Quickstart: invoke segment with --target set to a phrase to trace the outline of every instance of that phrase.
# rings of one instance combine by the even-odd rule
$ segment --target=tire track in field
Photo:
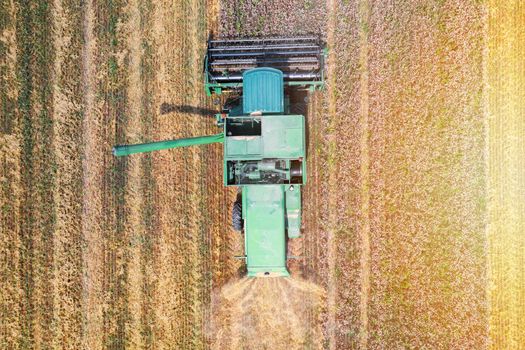
[[[142,313],[143,295],[142,290],[144,282],[144,277],[141,265],[142,261],[141,252],[146,236],[142,213],[144,206],[142,183],[143,170],[142,165],[143,155],[128,156],[127,178],[124,199],[128,219],[125,222],[124,232],[128,248],[125,254],[128,256],[127,305],[129,312],[129,318],[126,322],[126,336],[131,347],[144,348],[144,339],[142,335]],[[127,68],[128,74],[127,98],[130,118],[125,128],[128,143],[141,143],[144,131],[142,115],[144,111],[143,104],[142,48],[142,25],[141,14],[138,0],[131,0],[124,10],[127,20],[124,31],[126,31],[129,62]]]
[[[368,87],[369,81],[368,77],[369,73],[368,66],[368,27],[370,12],[368,0],[361,0],[359,3],[359,44],[360,48],[359,57],[359,63],[361,72],[359,84],[360,86],[360,95],[359,126],[361,135],[359,140],[361,157],[360,161],[361,189],[360,197],[362,225],[359,231],[361,245],[360,268],[360,300],[359,309],[360,317],[359,342],[361,349],[368,349],[368,314],[370,287],[370,262],[371,258],[370,235],[370,173],[369,140],[370,135],[369,124],[369,92]]]
[[[201,159],[201,188],[204,194],[201,199],[201,206],[202,216],[201,227],[203,239],[202,244],[204,256],[202,269],[203,279],[203,293],[202,297],[203,309],[202,323],[204,342],[205,346],[211,342],[209,332],[212,314],[211,306],[212,298],[212,288],[216,286],[215,281],[221,277],[222,264],[217,255],[217,248],[221,243],[225,225],[221,219],[225,206],[221,204],[225,196],[225,192],[222,185],[222,154],[221,145],[210,145],[205,147],[204,153]],[[218,29],[219,0],[208,0],[206,6],[206,32],[200,44],[205,45],[208,37],[217,35]],[[211,99],[203,92],[202,83],[198,82],[196,87],[200,98],[200,105],[210,109],[215,109]],[[203,133],[208,134],[218,133],[218,128],[207,121],[203,121],[201,129]],[[196,66],[197,77],[202,81],[202,66]]]
[[[188,282],[185,278],[190,271],[187,261],[188,240],[192,239],[192,233],[187,226],[189,209],[187,200],[188,190],[185,182],[197,180],[189,174],[187,168],[187,150],[174,149],[153,153],[153,176],[157,179],[155,211],[158,222],[157,238],[155,242],[153,263],[157,272],[153,305],[156,322],[153,329],[153,336],[158,346],[168,348],[185,348],[190,340],[186,334],[190,304],[187,299]],[[157,111],[162,102],[182,106],[185,102],[186,88],[184,40],[187,19],[181,9],[182,2],[161,1],[154,1],[154,16],[155,20],[153,32],[155,51],[156,86],[154,104]],[[176,113],[159,115],[155,128],[156,140],[169,139],[187,136],[183,130],[191,125],[187,122],[188,115]]]
[[[369,1],[363,0],[352,3],[334,1],[329,1],[330,13],[327,38],[330,50],[328,72],[328,137],[325,141],[327,149],[328,205],[327,250],[328,275],[327,279],[328,307],[327,329],[330,349],[344,347],[367,349],[369,328],[368,315],[370,288],[371,253],[370,248],[370,163],[368,87],[368,33]],[[350,283],[355,287],[341,288],[344,283]],[[349,58],[347,52],[353,52],[356,58]]]
[[[167,211],[174,197],[173,182],[169,175],[175,173],[169,150],[152,153],[152,174],[157,180],[157,186],[154,191],[154,195],[157,199],[154,209],[154,214],[158,223],[156,236],[152,250],[153,254],[152,260],[155,277],[152,281],[152,309],[153,317],[156,321],[152,328],[152,336],[160,348],[168,348],[175,345],[175,330],[178,325],[174,324],[177,320],[176,310],[177,306],[174,294],[178,288],[173,279],[175,265],[177,261],[175,256],[177,249],[173,247],[172,238],[177,223],[176,218]],[[174,83],[170,78],[170,51],[168,39],[173,40],[174,33],[173,24],[167,19],[171,14],[172,8],[168,6],[166,1],[153,1],[153,25],[152,34],[154,46],[154,58],[153,62],[156,73],[153,103],[155,109],[164,102],[177,103],[168,98]],[[159,140],[171,137],[172,125],[168,124],[165,117],[160,116],[154,128],[155,139]],[[162,263],[169,260],[170,265]]]
[[[205,173],[204,160],[211,146],[208,145],[188,148],[191,156],[188,163],[188,171],[195,176],[190,176],[188,180],[190,209],[188,215],[188,225],[192,238],[188,240],[188,245],[186,251],[187,265],[192,267],[188,275],[188,283],[190,287],[187,291],[189,308],[189,316],[186,333],[191,342],[187,345],[196,346],[202,346],[205,338],[203,330],[204,318],[204,309],[206,301],[205,293],[205,273],[204,268],[206,264],[207,250],[203,248],[206,234],[204,204],[207,199],[203,184],[207,179],[203,176]],[[203,91],[202,86],[202,60],[206,39],[206,1],[198,0],[184,6],[188,20],[185,39],[187,67],[187,83],[185,104],[201,107]],[[193,113],[189,115],[191,119],[189,128],[192,136],[206,135],[206,125],[209,120],[207,116],[200,116]]]
[[[0,266],[0,333],[0,348],[5,349],[16,348],[19,344],[21,332],[19,325],[19,320],[21,312],[20,291],[20,278],[21,248],[20,225],[21,219],[20,212],[23,190],[23,185],[21,179],[21,131],[17,119],[16,109],[19,91],[17,80],[17,26],[15,22],[16,8],[14,2],[1,2],[0,7],[0,17],[4,19],[0,25],[1,32],[0,43],[1,52],[0,59],[0,104],[2,112],[0,118],[0,180],[0,202],[2,206],[0,213],[0,258],[3,263]]]
[[[111,153],[112,146],[116,144],[122,144],[126,142],[125,132],[129,119],[129,114],[127,90],[129,86],[127,65],[128,61],[126,41],[126,16],[124,12],[127,1],[116,0],[108,3],[102,1],[100,5],[107,4],[106,11],[97,12],[97,24],[96,29],[97,37],[104,46],[100,51],[99,57],[102,63],[101,80],[104,86],[99,92],[104,93],[101,132],[104,141],[98,146],[104,163],[103,173],[102,206],[104,213],[104,249],[105,261],[103,274],[104,306],[103,318],[104,326],[104,345],[112,349],[118,349],[127,345],[130,341],[126,326],[129,320],[128,305],[128,281],[129,273],[128,266],[130,257],[128,253],[129,243],[125,234],[125,228],[130,218],[127,211],[126,194],[129,158],[115,158]]]
[[[337,176],[335,167],[336,137],[334,131],[334,127],[337,120],[337,104],[336,87],[335,70],[336,64],[333,59],[329,59],[328,69],[328,118],[329,132],[327,145],[328,149],[327,171],[328,175],[328,198],[327,196],[328,208],[327,243],[327,262],[328,266],[327,289],[327,310],[328,314],[327,327],[327,337],[330,350],[336,350],[336,307],[337,291],[336,268],[337,261],[336,252],[336,239],[335,234],[337,222],[336,198]],[[337,8],[337,0],[327,0],[327,6],[329,13],[327,31],[327,40],[329,47],[335,46],[335,39]]]
[[[100,278],[103,274],[103,242],[101,222],[103,222],[101,189],[103,189],[103,164],[101,155],[99,150],[102,143],[95,96],[96,87],[94,81],[95,77],[94,54],[98,45],[94,39],[94,15],[93,0],[88,0],[84,3],[83,14],[83,36],[84,44],[82,52],[82,80],[84,88],[84,118],[82,127],[84,144],[82,165],[83,179],[82,218],[82,234],[84,245],[82,253],[83,269],[82,288],[83,292],[82,301],[82,312],[84,316],[82,347],[86,349],[101,349],[103,336],[103,311],[102,298],[103,286]]]
[[[328,193],[328,222],[325,229],[327,233],[327,251],[326,258],[328,266],[327,289],[328,295],[328,318],[326,327],[328,332],[329,348],[333,350],[347,346],[365,349],[367,345],[369,273],[370,269],[369,214],[368,104],[367,45],[366,19],[367,2],[343,3],[333,0],[331,6],[331,14],[328,27],[328,45],[330,49],[328,72],[328,138],[324,140],[326,149],[326,173]],[[340,16],[350,10],[350,20],[343,23]],[[349,59],[345,53],[350,51],[355,52],[356,59]],[[349,283],[355,286],[347,289],[339,287],[345,283]],[[354,325],[344,325],[349,321],[355,321]],[[357,43],[349,44],[353,36]],[[348,176],[353,176],[355,180],[349,181]],[[350,308],[352,315],[345,314]],[[352,303],[348,305],[340,305],[345,302]],[[348,45],[354,45],[352,51]],[[344,98],[341,94],[348,94]]]
[[[52,247],[55,218],[55,204],[53,200],[55,158],[52,145],[53,140],[53,120],[51,79],[52,63],[54,59],[51,11],[52,7],[46,1],[22,2],[15,4],[17,11],[16,27],[17,31],[17,78],[20,91],[18,99],[18,118],[21,129],[21,175],[23,191],[21,206],[20,235],[21,239],[20,260],[21,315],[19,325],[21,332],[18,346],[25,347],[47,346],[52,335],[51,320],[53,309],[52,298],[47,298],[52,288],[52,268],[53,264]]]
[[[55,186],[53,196],[56,207],[56,216],[55,229],[52,241],[53,271],[52,286],[53,294],[47,296],[52,300],[52,334],[47,335],[50,339],[47,345],[52,348],[80,348],[82,339],[82,310],[81,306],[82,294],[82,192],[82,127],[83,105],[82,74],[82,58],[79,54],[82,49],[82,4],[60,0],[53,0],[53,25],[55,58],[53,69],[53,148],[56,164]]]
[[[156,179],[152,177],[153,155],[149,153],[141,156],[141,172],[140,176],[141,182],[141,188],[142,206],[140,215],[141,219],[141,224],[144,230],[138,242],[141,247],[139,267],[142,278],[141,284],[133,287],[140,288],[141,294],[140,327],[139,332],[142,338],[143,348],[150,349],[154,346],[153,329],[156,322],[152,302],[155,291],[155,279],[156,273],[153,262],[153,249],[158,229],[154,208],[156,201],[154,196],[156,184]],[[138,5],[141,22],[140,27],[142,38],[140,45],[142,57],[140,63],[142,91],[142,107],[140,119],[142,124],[141,136],[145,141],[152,140],[152,132],[156,123],[157,116],[155,112],[153,92],[156,72],[153,68],[153,49],[154,41],[152,36],[153,28],[152,24],[155,20],[152,15],[154,9],[152,0],[139,0]]]

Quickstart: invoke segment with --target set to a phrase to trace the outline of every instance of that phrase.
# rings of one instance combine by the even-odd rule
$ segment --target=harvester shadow
[[[162,103],[160,107],[160,114],[163,115],[175,112],[178,113],[185,113],[199,115],[207,117],[211,117],[218,112],[216,110],[212,109],[193,106],[187,105],[178,105],[167,103]]]

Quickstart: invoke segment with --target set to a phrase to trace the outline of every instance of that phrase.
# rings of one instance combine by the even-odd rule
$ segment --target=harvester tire
[[[232,226],[235,231],[242,232],[243,228],[242,211],[242,202],[237,200],[234,204],[232,211]]]

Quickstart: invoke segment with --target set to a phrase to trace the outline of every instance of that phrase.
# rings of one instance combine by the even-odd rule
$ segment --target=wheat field
[[[525,6],[522,1],[398,0],[256,0],[85,0],[0,0],[0,349],[397,349],[525,349],[525,29]],[[290,262],[293,280],[246,280],[242,265],[234,256],[243,254],[243,238],[230,229],[230,211],[237,192],[222,186],[222,148],[216,144],[115,159],[110,152],[113,145],[217,133],[209,113],[220,108],[205,96],[202,81],[202,59],[209,36],[229,37],[314,34],[326,41],[328,56],[326,89],[312,94],[303,106],[308,128],[308,180],[303,199],[303,237],[289,243],[290,252],[303,258]]]

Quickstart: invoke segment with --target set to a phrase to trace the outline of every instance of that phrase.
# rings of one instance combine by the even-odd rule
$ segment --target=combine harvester
[[[228,91],[228,98],[222,112],[215,115],[221,133],[214,135],[141,144],[116,146],[113,150],[114,156],[120,156],[187,146],[220,143],[224,143],[224,186],[240,186],[239,196],[233,207],[232,218],[233,229],[244,232],[245,244],[245,256],[248,276],[290,276],[286,266],[287,256],[287,238],[300,237],[301,217],[301,186],[306,183],[305,119],[303,115],[290,114],[290,93],[299,90],[312,91],[323,88],[325,51],[317,38],[313,37],[288,38],[209,40],[204,69],[205,90],[208,96]]]

